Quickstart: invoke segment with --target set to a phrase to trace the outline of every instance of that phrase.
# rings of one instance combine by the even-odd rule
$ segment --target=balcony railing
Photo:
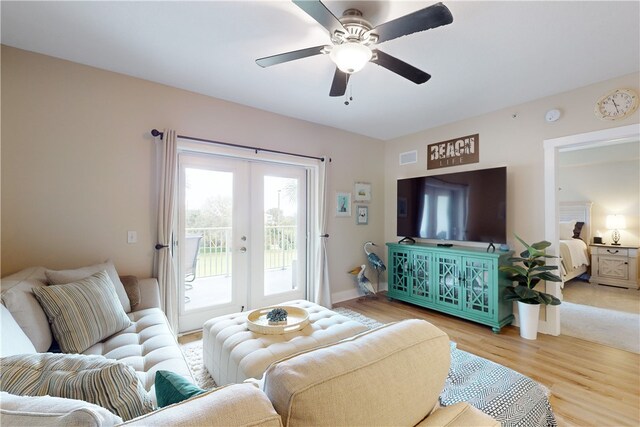
[[[196,277],[205,277],[223,275],[230,275],[232,270],[232,260],[231,227],[211,227],[207,228],[186,228],[186,235],[202,235],[196,268]],[[289,226],[266,226],[264,240],[264,261],[265,269],[285,269],[291,267],[293,261],[296,257],[297,240],[296,225]]]

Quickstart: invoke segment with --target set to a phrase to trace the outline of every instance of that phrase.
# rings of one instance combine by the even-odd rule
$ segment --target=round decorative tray
[[[304,328],[309,322],[309,314],[305,309],[292,306],[273,306],[255,310],[249,313],[247,320],[247,325],[248,329],[254,332],[267,335],[278,335],[296,331]],[[275,325],[270,325],[267,319],[267,313],[276,308],[281,308],[287,311],[288,315],[286,323]]]

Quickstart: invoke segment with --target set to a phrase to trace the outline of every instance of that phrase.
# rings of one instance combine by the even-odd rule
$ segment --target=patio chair
[[[185,290],[189,290],[193,288],[192,282],[196,279],[196,270],[199,248],[202,237],[201,235],[188,235],[185,239],[184,271],[185,273]],[[185,302],[189,302],[190,298],[185,295]]]

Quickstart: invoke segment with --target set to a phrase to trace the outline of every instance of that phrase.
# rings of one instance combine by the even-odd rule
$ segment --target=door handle
[[[239,249],[241,253],[246,253],[247,249],[246,247],[242,247]]]

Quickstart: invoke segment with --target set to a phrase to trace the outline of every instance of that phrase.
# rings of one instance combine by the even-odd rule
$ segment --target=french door
[[[183,332],[199,329],[207,319],[215,316],[277,304],[290,299],[305,298],[307,286],[307,170],[302,167],[224,157],[184,153],[179,156],[178,262],[179,316],[179,331]]]

